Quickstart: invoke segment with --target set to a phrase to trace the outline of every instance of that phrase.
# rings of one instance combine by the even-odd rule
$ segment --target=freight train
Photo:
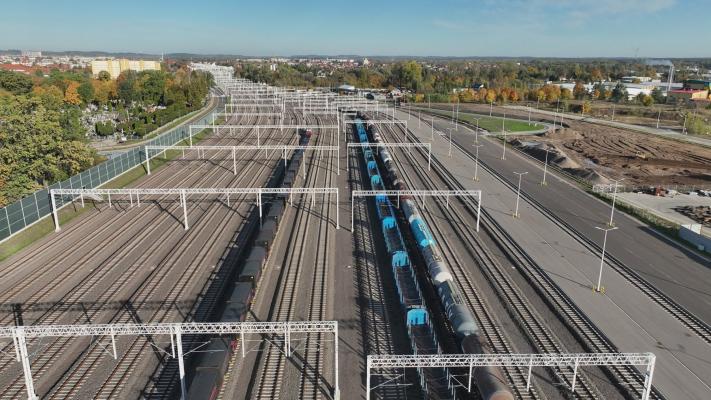
[[[400,208],[414,237],[419,251],[426,265],[430,280],[436,289],[446,315],[459,341],[463,353],[472,354],[479,354],[489,352],[486,340],[482,335],[474,317],[464,301],[455,282],[448,266],[438,249],[436,241],[425,221],[422,217],[415,201],[410,196],[400,196]],[[474,370],[478,388],[484,400],[513,400],[513,396],[507,385],[500,368],[496,367],[481,367]],[[380,161],[385,171],[385,177],[392,187],[397,190],[404,190],[408,188],[400,176],[390,153],[386,147],[380,147],[379,154]],[[370,123],[362,133],[359,128],[359,138],[362,142],[370,137],[375,144],[383,141],[377,126]],[[364,116],[359,113],[357,117],[357,122],[364,120]]]
[[[284,213],[288,194],[278,194],[269,199],[265,199],[263,206],[267,211],[257,230],[254,235],[253,245],[245,259],[241,270],[234,284],[234,288],[224,303],[220,320],[224,322],[243,322],[247,316],[272,246],[280,225],[280,221]],[[212,400],[217,397],[232,354],[237,346],[237,338],[232,336],[212,337],[201,350],[202,354],[193,363],[194,373],[188,391],[187,399],[205,399]],[[289,188],[293,186],[300,165],[303,161],[303,155],[304,151],[299,149],[294,152],[285,169],[283,163],[278,163],[275,173],[283,174],[280,187]],[[309,130],[299,129],[299,145],[304,146],[308,145],[313,132]]]
[[[406,245],[397,222],[397,217],[395,209],[387,196],[377,195],[375,199],[375,208],[388,256],[389,265],[392,272],[401,306],[405,314],[405,322],[413,354],[437,354],[441,352],[417,278],[414,268],[410,261]],[[453,396],[447,384],[447,375],[444,369],[430,370],[420,370],[420,384],[425,392],[438,393],[437,398],[449,398]],[[363,148],[363,157],[372,190],[385,190],[385,185],[380,173],[374,152],[369,148]],[[361,120],[356,120],[356,134],[360,143],[369,143],[368,136]]]

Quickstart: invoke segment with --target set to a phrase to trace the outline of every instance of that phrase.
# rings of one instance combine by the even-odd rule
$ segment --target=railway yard
[[[0,263],[0,398],[285,399],[711,399],[711,260],[621,212],[611,215],[610,205],[582,191],[572,179],[545,168],[538,155],[510,147],[532,139],[522,134],[511,142],[498,140],[468,123],[459,124],[440,113],[428,115],[355,96],[339,96],[329,92],[283,89],[234,78],[233,68],[194,63],[191,67],[212,73],[216,82],[212,95],[226,102],[212,117],[213,124],[192,126],[183,143],[144,150],[146,175],[122,189],[85,188],[51,193],[57,230]],[[689,145],[629,132],[632,141],[619,139],[621,129],[593,127],[588,122],[568,121],[568,127],[535,138],[570,153],[568,168],[579,168],[593,157],[599,170],[640,183],[698,183],[708,180],[709,151],[700,147],[691,155]],[[89,209],[60,226],[59,214],[84,207]],[[508,117],[526,121],[526,111],[510,111]],[[540,114],[535,121],[551,124],[550,116]]]

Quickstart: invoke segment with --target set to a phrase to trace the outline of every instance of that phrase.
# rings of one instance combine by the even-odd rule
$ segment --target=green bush
[[[109,121],[105,121],[107,122],[97,122],[95,125],[95,130],[97,135],[102,136],[107,136],[112,135],[115,131],[115,129],[113,123]]]

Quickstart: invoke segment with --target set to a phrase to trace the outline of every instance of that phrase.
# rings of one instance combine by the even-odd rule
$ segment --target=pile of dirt
[[[566,152],[554,145],[530,139],[530,137],[527,137],[528,140],[524,141],[518,138],[509,142],[544,163],[547,157],[549,165],[554,165],[575,176],[588,181],[593,184],[605,184],[611,182],[596,171],[590,168],[586,168],[568,156]]]
[[[711,206],[681,206],[673,209],[676,211],[707,227],[711,227]]]

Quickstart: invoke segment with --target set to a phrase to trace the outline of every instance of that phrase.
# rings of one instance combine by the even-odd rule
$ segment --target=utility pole
[[[475,166],[474,177],[474,181],[479,181],[478,175],[478,171],[479,149],[484,145],[474,145],[472,146],[476,149],[475,160]]]
[[[600,268],[597,285],[595,288],[595,291],[600,292],[602,291],[601,283],[601,279],[602,271],[604,264],[604,260],[606,248],[606,240],[608,232],[614,230],[618,229],[618,227],[603,228],[601,227],[594,227],[597,229],[604,231],[604,236],[603,245],[601,253],[601,257]]]
[[[519,218],[520,216],[518,210],[519,210],[519,206],[520,192],[521,188],[522,176],[527,174],[529,172],[514,172],[514,174],[518,175],[519,179],[518,182],[518,186],[516,200],[515,210],[513,216],[515,218]]]
[[[613,196],[611,210],[610,219],[607,225],[611,227],[615,225],[614,224],[613,219],[616,201],[618,183],[625,179],[624,178],[622,179],[616,180],[615,179]]]

